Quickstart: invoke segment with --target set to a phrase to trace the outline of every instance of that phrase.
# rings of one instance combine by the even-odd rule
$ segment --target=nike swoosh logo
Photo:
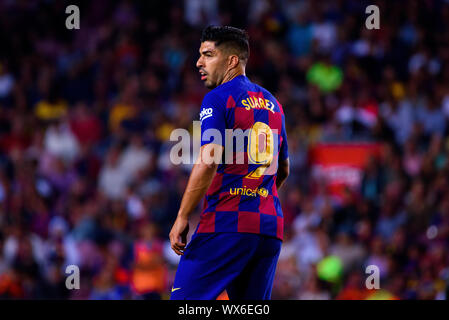
[[[171,292],[173,292],[180,289],[182,288],[172,288]]]

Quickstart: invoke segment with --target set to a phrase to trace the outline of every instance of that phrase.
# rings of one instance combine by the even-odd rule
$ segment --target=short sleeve
[[[284,160],[288,158],[289,157],[288,152],[288,146],[286,129],[285,122],[285,118],[283,115],[282,128],[281,136],[282,138],[281,145],[279,155],[279,160]]]
[[[224,146],[225,142],[225,137],[226,121],[225,110],[223,102],[218,95],[209,93],[204,98],[202,104],[199,118],[201,122],[201,146],[212,143]]]

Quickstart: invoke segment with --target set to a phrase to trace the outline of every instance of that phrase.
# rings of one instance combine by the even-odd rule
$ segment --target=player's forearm
[[[198,205],[203,197],[204,197],[216,173],[217,165],[207,165],[203,163],[199,163],[194,165],[184,195],[182,199],[180,208],[178,214],[178,216],[188,219],[190,215]]]

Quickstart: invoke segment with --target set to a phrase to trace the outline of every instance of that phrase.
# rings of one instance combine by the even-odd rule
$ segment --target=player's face
[[[226,71],[227,59],[228,57],[220,50],[216,47],[214,42],[206,41],[201,43],[200,50],[199,48],[200,56],[196,65],[199,69],[201,79],[205,84],[206,88],[212,89],[216,87],[222,83]]]

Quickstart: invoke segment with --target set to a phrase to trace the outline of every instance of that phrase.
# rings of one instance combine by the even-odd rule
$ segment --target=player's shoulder
[[[229,98],[236,95],[236,87],[232,82],[227,82],[211,90],[204,96],[203,100],[203,104],[209,105],[213,104],[215,108],[225,108]]]
[[[209,104],[214,104],[215,106],[219,106],[222,104],[223,104],[224,97],[222,91],[223,90],[219,90],[218,91],[219,87],[213,89],[206,94],[205,95],[203,99],[203,105],[204,103]]]
[[[265,98],[275,101],[277,101],[277,100],[271,92],[265,88],[260,85],[256,83],[253,83],[253,84],[257,90],[258,91],[262,93]]]
[[[281,104],[271,92],[265,88],[260,85],[253,83],[253,84],[257,90],[257,91],[261,92],[265,99],[267,99],[271,101],[279,108],[279,112],[284,113],[283,110],[283,108]]]
[[[217,90],[216,92],[216,88],[209,91],[209,92],[204,95],[203,101],[215,100],[221,98]]]
[[[213,111],[216,110],[222,110],[223,106],[222,98],[213,90],[210,90],[204,97],[202,102],[200,116],[200,120],[202,120],[205,115],[212,115]]]

